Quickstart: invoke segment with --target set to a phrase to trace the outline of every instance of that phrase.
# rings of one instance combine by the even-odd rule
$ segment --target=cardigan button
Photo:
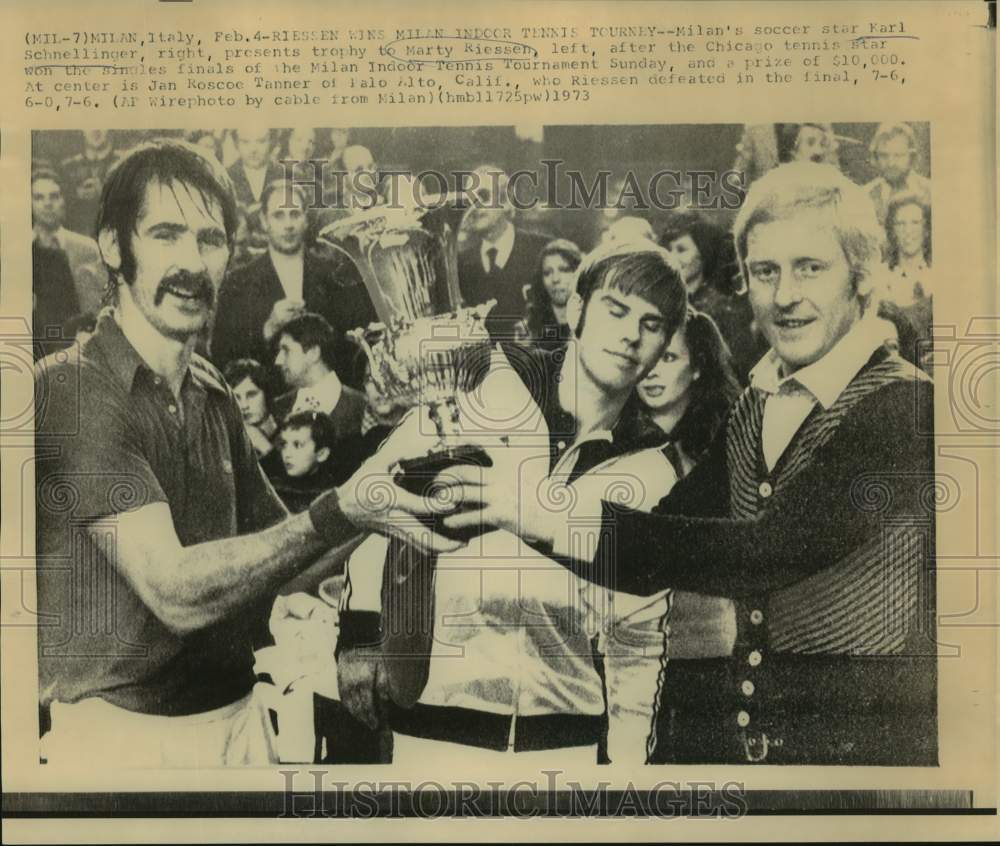
[[[762,653],[758,650],[754,650],[749,653],[748,658],[748,662],[750,666],[755,667],[759,665],[762,661]]]
[[[763,614],[761,610],[757,609],[753,609],[750,613],[749,618],[751,623],[756,626],[761,624],[763,620]]]
[[[758,491],[760,496],[765,499],[771,496],[773,492],[773,488],[771,484],[767,481],[763,481],[759,486]]]
[[[737,715],[737,724],[741,727],[745,727],[749,725],[750,721],[750,716],[748,712],[744,711],[740,711]]]
[[[741,683],[741,690],[744,695],[748,697],[752,696],[755,691],[755,685],[751,680],[747,679]]]

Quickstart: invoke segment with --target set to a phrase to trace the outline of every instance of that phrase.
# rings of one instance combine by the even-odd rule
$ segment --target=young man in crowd
[[[240,159],[229,168],[229,175],[232,181],[237,202],[245,208],[252,208],[261,202],[264,189],[272,182],[281,179],[283,175],[281,167],[273,161],[274,130],[257,128],[233,131]]]
[[[308,578],[316,556],[349,540],[360,528],[410,533],[413,542],[455,547],[408,524],[408,515],[433,513],[427,502],[400,489],[390,504],[368,497],[365,480],[386,477],[399,452],[393,438],[360,471],[356,480],[318,498],[306,512],[290,518],[263,475],[232,394],[216,369],[193,352],[200,334],[209,322],[233,245],[237,212],[231,184],[223,168],[200,148],[165,139],[134,148],[108,176],[98,212],[98,244],[116,287],[116,307],[105,313],[78,355],[45,358],[36,367],[36,435],[37,535],[40,701],[52,720],[43,755],[54,765],[88,761],[121,766],[208,766],[268,763],[274,759],[267,715],[254,703],[251,640],[280,586],[293,577]],[[410,450],[420,432],[398,430]]]
[[[539,754],[541,760],[596,764],[606,716],[611,716],[605,744],[613,761],[645,761],[666,635],[663,625],[670,599],[665,593],[652,600],[621,595],[611,598],[539,556],[527,578],[517,571],[523,549],[511,533],[489,531],[456,555],[438,556],[433,582],[433,621],[420,654],[396,654],[397,613],[413,613],[387,604],[378,615],[386,545],[376,538],[367,540],[351,558],[341,619],[340,690],[345,706],[372,726],[383,703],[371,698],[374,691],[387,688],[395,694],[394,678],[426,671],[426,684],[412,708],[395,701],[389,707],[394,739],[394,761],[419,761],[460,743],[462,759],[501,761],[508,752]],[[539,448],[528,459],[512,447],[491,451],[495,471],[501,475],[554,476],[578,490],[622,486],[633,505],[659,498],[676,478],[660,452],[663,436],[642,414],[633,389],[659,359],[686,311],[684,288],[664,251],[649,244],[618,245],[585,258],[567,312],[576,335],[565,351],[554,354],[507,345],[508,360],[494,355],[494,368],[476,391],[483,420],[511,420],[522,408],[541,412],[522,428]],[[596,621],[614,620],[616,628],[603,637],[609,660],[605,674],[595,664]],[[605,713],[608,698],[622,706],[611,715]]]
[[[32,172],[31,183],[33,239],[43,247],[60,250],[66,255],[75,288],[77,302],[81,313],[96,313],[101,307],[107,284],[107,276],[96,241],[92,238],[65,228],[66,206],[60,178],[53,170],[39,169]]]
[[[92,236],[103,184],[109,172],[119,157],[114,147],[111,133],[103,129],[89,129],[80,131],[83,143],[83,151],[63,161],[60,168],[67,194],[66,227],[83,235]]]
[[[477,201],[467,213],[463,224],[470,237],[468,245],[459,255],[459,282],[465,305],[476,306],[495,298],[497,302],[489,317],[488,326],[492,334],[510,338],[517,332],[516,325],[524,318],[527,307],[523,290],[540,272],[540,254],[548,239],[517,228],[514,224],[514,210],[507,173],[497,167],[488,165],[475,169],[471,185]]]
[[[293,389],[276,400],[275,407],[279,420],[301,411],[315,411],[327,415],[334,423],[338,440],[359,434],[366,405],[364,394],[343,384],[336,371],[336,334],[328,322],[320,315],[307,312],[295,317],[283,326],[280,331],[275,362],[287,385]]]
[[[751,385],[736,402],[721,437],[698,466],[648,515],[606,501],[582,504],[573,520],[540,502],[530,486],[513,487],[490,471],[455,468],[443,479],[456,502],[482,508],[449,516],[444,523],[455,529],[484,524],[512,529],[583,577],[618,590],[650,595],[666,588],[728,600],[701,636],[715,651],[667,664],[657,760],[681,763],[762,762],[776,764],[932,765],[937,761],[936,670],[934,623],[933,403],[929,378],[886,348],[870,299],[880,259],[881,231],[866,192],[825,164],[797,163],[778,167],[753,184],[734,226],[736,244],[754,315],[772,349],[751,372]],[[602,527],[594,555],[582,545],[580,525]]]
[[[263,222],[268,244],[267,252],[226,277],[221,290],[211,345],[212,359],[220,368],[236,358],[251,358],[263,362],[272,360],[271,344],[278,328],[292,317],[305,311],[320,313],[335,329],[338,358],[345,358],[353,349],[344,336],[346,331],[362,324],[368,316],[367,294],[362,286],[340,287],[335,280],[332,265],[314,255],[307,247],[307,202],[303,187],[278,180],[267,185],[261,196]]]

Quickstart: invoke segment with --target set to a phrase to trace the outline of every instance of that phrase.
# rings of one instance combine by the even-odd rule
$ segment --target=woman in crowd
[[[932,315],[931,250],[931,208],[916,195],[908,194],[892,199],[887,209],[886,226],[888,271],[884,276],[879,314],[891,320],[899,327],[900,319],[908,322],[917,340],[930,338]],[[909,360],[921,365],[919,350],[908,346],[909,342],[899,337],[900,353]],[[904,328],[900,335],[908,335]]]
[[[905,308],[931,297],[931,209],[918,196],[910,194],[899,197],[890,202],[887,211],[886,225],[887,247],[887,263],[891,273],[887,281],[885,299]]]
[[[709,315],[718,327],[732,354],[732,367],[739,381],[745,385],[750,370],[764,352],[764,346],[753,327],[752,313],[739,280],[734,248],[730,238],[722,229],[708,222],[694,211],[676,214],[667,225],[660,239],[660,244],[672,254],[687,288],[689,301],[692,307]]]
[[[65,348],[72,339],[60,336],[60,329],[69,319],[80,313],[80,309],[69,262],[66,254],[62,249],[45,246],[37,239],[31,243],[32,257],[32,316],[33,336],[37,343],[33,344],[33,353],[36,360],[57,350]]]
[[[577,269],[582,261],[582,252],[574,242],[564,239],[557,239],[548,243],[540,252],[540,272],[533,281],[528,292],[527,331],[532,343],[542,349],[555,350],[563,348],[571,334],[566,315],[566,307],[570,297],[575,291]]]
[[[273,452],[278,426],[271,412],[271,402],[273,398],[273,383],[267,370],[259,363],[252,359],[238,359],[231,362],[225,369],[224,376],[227,382],[232,388],[243,418],[244,424],[260,461]]]
[[[716,325],[708,315],[689,308],[685,323],[674,335],[661,360],[639,385],[636,392],[652,418],[670,439],[664,451],[680,477],[686,475],[699,461],[718,432],[731,406],[739,394],[740,388],[732,369],[729,351]]]

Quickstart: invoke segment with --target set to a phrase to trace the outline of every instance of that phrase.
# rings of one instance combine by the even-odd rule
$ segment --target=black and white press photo
[[[39,761],[50,769],[80,765],[144,769],[370,764],[401,768],[441,759],[462,766],[545,768],[702,765],[767,766],[938,766],[933,313],[938,274],[932,247],[931,123],[852,123],[447,126],[443,127],[249,126],[177,130],[36,130],[31,133],[32,345],[34,355]]]

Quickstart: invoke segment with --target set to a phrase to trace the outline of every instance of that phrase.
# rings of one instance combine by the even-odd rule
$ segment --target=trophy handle
[[[371,377],[380,392],[385,393],[387,389],[383,379],[378,359],[367,336],[370,331],[384,331],[384,327],[380,324],[372,324],[367,328],[359,328],[347,331],[346,336],[363,350],[368,361]]]

